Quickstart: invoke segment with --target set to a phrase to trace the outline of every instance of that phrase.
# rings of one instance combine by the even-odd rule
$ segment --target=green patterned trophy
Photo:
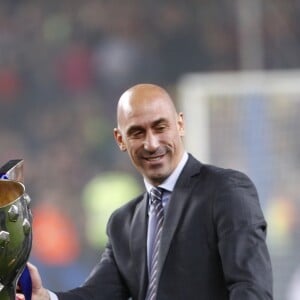
[[[11,160],[0,168],[0,201],[0,300],[15,300],[16,287],[19,278],[26,265],[31,250],[32,242],[32,219],[31,212],[29,208],[30,198],[26,193],[23,181],[23,160]]]

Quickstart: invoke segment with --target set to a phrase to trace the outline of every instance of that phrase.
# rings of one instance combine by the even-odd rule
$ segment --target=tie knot
[[[151,204],[154,204],[158,202],[161,202],[162,198],[163,189],[161,188],[159,188],[155,187],[151,189],[150,194]]]

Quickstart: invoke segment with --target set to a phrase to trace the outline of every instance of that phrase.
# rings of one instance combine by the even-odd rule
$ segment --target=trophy
[[[23,182],[23,160],[11,160],[0,168],[0,300],[15,300],[17,285],[21,285],[20,281],[23,276],[28,276],[28,272],[26,264],[30,254],[32,243],[32,215],[29,207],[30,197],[26,194]],[[29,295],[26,300],[31,298],[31,290]],[[29,276],[26,281],[31,283]],[[21,286],[22,292],[24,287]]]

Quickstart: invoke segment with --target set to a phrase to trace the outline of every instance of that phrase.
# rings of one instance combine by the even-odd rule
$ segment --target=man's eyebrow
[[[129,135],[134,132],[136,132],[134,131],[144,130],[144,127],[139,125],[132,125],[126,130],[126,134]],[[168,120],[165,118],[160,118],[152,122],[151,127],[154,127],[162,123],[168,123]]]
[[[168,120],[164,118],[159,118],[161,119],[155,120],[152,124],[152,126],[154,126],[158,125],[162,123],[168,123]]]

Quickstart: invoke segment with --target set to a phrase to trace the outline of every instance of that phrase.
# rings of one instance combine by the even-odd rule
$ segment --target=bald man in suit
[[[182,113],[178,113],[168,93],[160,86],[149,84],[138,84],[123,93],[118,103],[117,114],[118,125],[114,130],[114,136],[121,151],[127,152],[134,166],[144,179],[145,193],[136,197],[113,213],[107,225],[108,243],[99,261],[90,275],[83,285],[70,291],[53,293],[43,288],[39,274],[35,266],[29,265],[33,286],[32,300],[52,299],[69,300],[89,300],[93,299],[122,300],[128,299],[139,300],[148,300],[150,255],[152,247],[151,236],[153,229],[151,223],[151,203],[148,196],[153,187],[160,188],[163,193],[162,201],[164,217],[160,241],[156,277],[155,293],[151,300],[272,300],[272,272],[270,259],[266,243],[266,223],[259,202],[255,186],[247,176],[240,172],[201,163],[185,150],[182,139],[184,135],[184,121]]]

